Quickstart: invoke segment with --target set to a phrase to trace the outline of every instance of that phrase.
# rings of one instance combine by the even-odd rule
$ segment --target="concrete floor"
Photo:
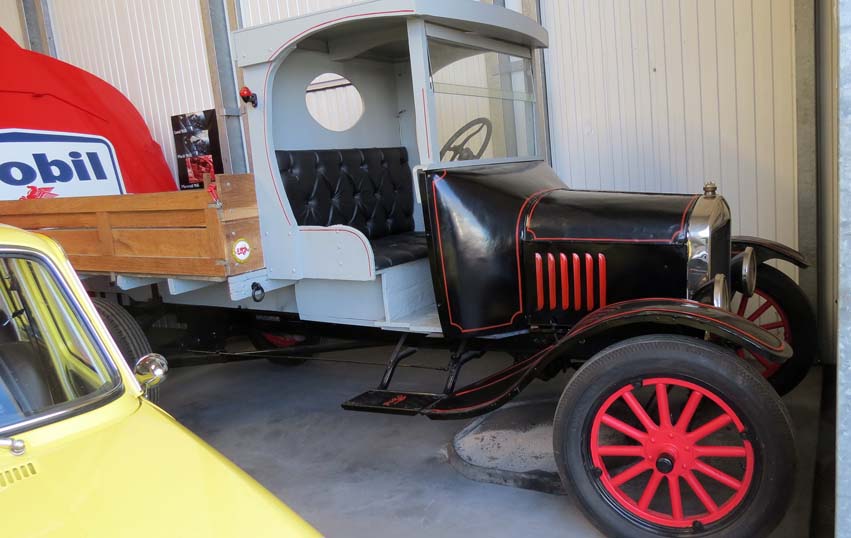
[[[447,461],[447,444],[468,421],[433,422],[425,418],[349,412],[341,409],[339,403],[378,383],[389,348],[375,348],[367,350],[332,353],[323,357],[369,361],[376,366],[313,362],[294,367],[279,366],[263,360],[173,370],[162,390],[161,405],[183,423],[239,465],[329,537],[365,537],[404,536],[409,537],[516,536],[593,538],[600,536],[568,497],[472,481],[459,474]],[[809,518],[809,493],[813,480],[807,479],[783,525],[772,538],[805,536]],[[400,390],[440,390],[444,373],[416,369],[400,369],[392,386]],[[790,406],[798,424],[798,417],[817,417],[818,382],[810,382]],[[520,398],[542,398],[558,393],[566,380],[563,376],[546,383],[535,382]],[[803,418],[804,431],[802,455],[815,452],[815,420]],[[410,363],[445,365],[445,355],[423,350]],[[466,367],[458,386],[482,373],[483,364],[472,363]],[[802,475],[812,477],[811,464],[804,463]]]

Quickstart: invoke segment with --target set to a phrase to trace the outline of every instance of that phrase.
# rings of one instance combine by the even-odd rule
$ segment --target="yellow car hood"
[[[145,401],[121,398],[105,407],[122,407],[130,413],[111,413],[112,419],[48,439],[28,435],[26,455],[14,457],[4,450],[0,457],[0,512],[5,536],[74,538],[129,537],[317,537],[316,531],[249,476],[158,408]]]

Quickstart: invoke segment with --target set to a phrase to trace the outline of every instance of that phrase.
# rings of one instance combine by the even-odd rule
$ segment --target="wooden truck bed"
[[[260,269],[264,266],[253,177],[247,175],[221,175],[216,179],[222,207],[217,207],[206,188],[190,191],[110,196],[0,201],[0,223],[35,231],[55,239],[62,245],[76,271],[86,273],[118,273],[136,276],[165,276],[224,281],[227,277]]]

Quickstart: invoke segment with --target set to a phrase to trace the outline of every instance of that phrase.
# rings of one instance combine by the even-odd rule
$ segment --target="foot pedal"
[[[446,396],[441,394],[419,393],[401,392],[385,390],[370,390],[342,404],[343,409],[358,411],[411,415],[415,415]]]

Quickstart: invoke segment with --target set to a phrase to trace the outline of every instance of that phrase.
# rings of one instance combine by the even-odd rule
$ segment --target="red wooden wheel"
[[[790,318],[788,314],[773,297],[763,290],[757,289],[752,297],[748,297],[741,294],[736,295],[732,307],[740,317],[744,317],[766,330],[774,333],[788,343],[794,345]],[[783,365],[769,361],[764,355],[740,348],[737,352],[740,358],[759,364],[759,368],[765,378],[771,378]]]
[[[717,538],[733,536],[764,538],[778,525],[789,504],[795,476],[795,448],[790,419],[780,398],[759,373],[727,349],[697,338],[658,334],[627,339],[604,348],[582,366],[566,386],[555,413],[553,439],[555,460],[565,487],[574,492],[579,507],[604,534],[613,538],[665,538],[672,537]]]
[[[621,507],[642,520],[669,528],[688,528],[710,524],[727,516],[739,506],[749,491],[754,473],[754,451],[742,421],[729,405],[709,389],[681,379],[660,377],[642,381],[641,387],[650,387],[656,391],[648,404],[642,404],[634,392],[639,386],[628,384],[609,397],[595,414],[590,435],[590,456],[600,483],[604,489]],[[669,392],[676,388],[685,398],[685,404],[677,419],[672,418]],[[634,427],[611,412],[614,406],[626,407],[634,416]],[[739,465],[725,466],[726,472],[712,464],[718,459],[733,460]],[[684,498],[686,494],[699,500],[698,508],[687,507]],[[732,437],[715,435],[725,428],[735,430],[739,434]],[[700,406],[702,416],[711,417],[701,424],[695,415]],[[730,467],[741,469],[737,474],[730,474]],[[707,481],[715,483],[715,487],[706,487]],[[630,444],[623,444],[624,437]]]

